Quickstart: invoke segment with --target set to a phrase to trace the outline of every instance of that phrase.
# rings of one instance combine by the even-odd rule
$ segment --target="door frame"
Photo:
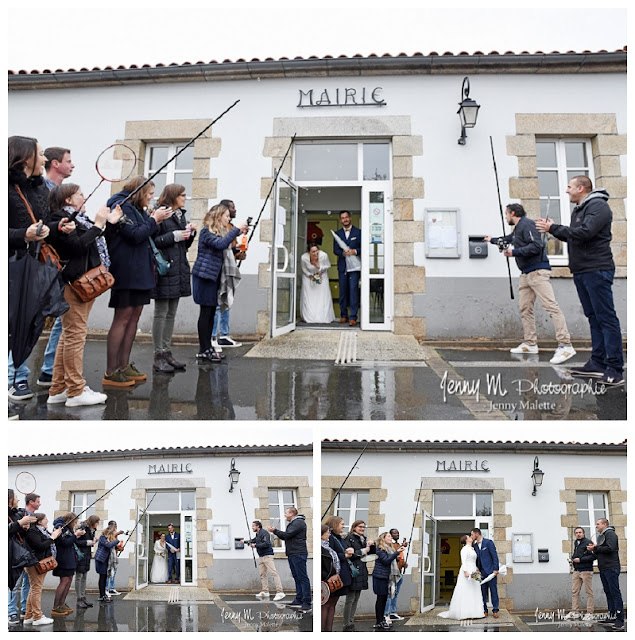
[[[138,533],[135,539],[135,589],[139,590],[148,586],[149,582],[149,514],[146,509],[137,506]]]
[[[437,574],[437,520],[424,510],[422,512],[421,539],[422,548],[421,555],[421,565],[420,602],[419,609],[421,613],[434,609],[436,602]],[[431,601],[428,605],[424,603],[425,597],[425,577],[431,577]],[[433,527],[426,543],[426,525],[429,521]],[[428,561],[428,566],[426,571],[426,561]]]

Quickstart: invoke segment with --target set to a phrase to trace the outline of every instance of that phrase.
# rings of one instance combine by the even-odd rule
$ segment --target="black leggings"
[[[379,624],[384,620],[384,614],[387,601],[388,597],[388,593],[383,595],[377,595],[376,598],[375,611],[376,619],[376,623]]]
[[[211,339],[216,306],[205,306],[201,305],[200,308],[198,323],[198,333],[200,349],[200,353],[204,353],[206,351],[211,349]]]
[[[99,584],[98,582],[100,598],[101,597],[105,597],[106,588],[107,576],[106,574],[99,574]]]

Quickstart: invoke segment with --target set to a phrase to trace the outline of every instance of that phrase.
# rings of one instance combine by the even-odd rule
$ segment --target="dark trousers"
[[[624,623],[624,618],[623,601],[619,584],[619,579],[620,569],[617,567],[600,571],[600,577],[607,600],[608,611],[615,620]]]
[[[384,619],[384,613],[386,606],[388,598],[388,594],[376,595],[375,611],[376,619],[376,624],[380,624]]]
[[[351,273],[341,272],[338,273],[339,279],[339,296],[340,318],[346,318],[357,320],[359,307],[359,286],[361,271],[349,272]],[[350,316],[347,308],[350,307]]]
[[[591,334],[592,346],[591,359],[596,366],[606,369],[610,368],[621,374],[623,369],[622,335],[619,320],[615,312],[612,288],[614,274],[614,270],[606,270],[575,274],[573,278],[584,313],[589,322]]]
[[[180,581],[180,561],[177,557],[177,553],[171,553],[171,551],[168,555],[168,580],[172,580],[173,570],[175,574],[175,581]]]
[[[499,600],[497,588],[497,579],[496,577],[491,580],[485,584],[481,586],[482,593],[483,597],[484,611],[487,612],[488,590],[491,596],[492,608],[493,612],[499,612]],[[484,575],[483,578],[488,577]]]
[[[289,566],[296,586],[296,594],[294,601],[307,607],[311,607],[311,588],[306,566],[307,562],[307,554],[295,554],[288,557]]]

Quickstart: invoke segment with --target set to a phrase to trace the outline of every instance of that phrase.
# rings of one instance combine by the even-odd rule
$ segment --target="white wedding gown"
[[[481,588],[480,583],[470,577],[465,577],[464,572],[467,571],[470,575],[477,570],[476,562],[477,558],[476,551],[470,546],[466,545],[461,551],[461,559],[462,563],[450,604],[449,610],[439,614],[439,617],[458,620],[484,618],[484,608]]]
[[[319,270],[310,261],[309,254],[305,253],[301,257],[302,281],[300,310],[303,320],[307,323],[330,323],[335,320],[328,274],[328,270],[331,266],[326,252],[319,251]],[[321,272],[321,281],[319,285],[309,277]]]
[[[156,540],[154,547],[154,557],[151,570],[150,582],[155,583],[167,583],[168,577],[168,566],[167,555],[168,551],[167,547],[161,546],[160,540]]]

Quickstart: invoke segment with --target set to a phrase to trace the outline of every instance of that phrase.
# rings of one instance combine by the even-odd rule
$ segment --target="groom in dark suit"
[[[168,555],[168,584],[172,583],[172,576],[174,570],[175,576],[174,584],[179,584],[180,578],[180,534],[176,532],[173,524],[168,524],[168,534],[166,537],[166,542],[173,546],[176,550],[169,549],[170,553]]]
[[[359,284],[361,271],[347,271],[346,256],[351,255],[361,256],[361,230],[351,224],[350,212],[344,210],[340,212],[339,217],[343,228],[337,231],[336,235],[344,241],[350,249],[344,250],[334,238],[333,251],[338,258],[337,262],[339,285],[340,322],[344,323],[350,319],[350,326],[356,326],[359,307]],[[347,310],[350,305],[350,316]]]
[[[474,547],[477,554],[477,565],[484,579],[491,574],[497,575],[499,571],[499,562],[495,545],[493,541],[484,538],[479,528],[474,528],[471,532],[475,542]],[[497,578],[495,577],[481,587],[483,598],[485,616],[488,615],[487,605],[488,599],[488,589],[491,595],[493,618],[499,618],[499,599],[497,589]]]

